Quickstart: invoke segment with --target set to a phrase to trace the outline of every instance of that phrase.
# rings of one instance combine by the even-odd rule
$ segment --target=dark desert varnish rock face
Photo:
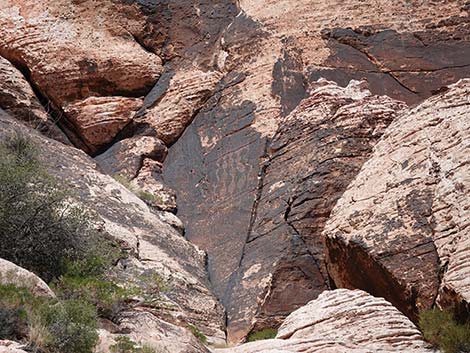
[[[249,127],[254,106],[247,102],[245,107],[229,111],[212,110],[200,114],[178,142],[171,148],[165,168],[165,180],[171,180],[180,197],[180,212],[187,227],[188,238],[208,251],[211,279],[218,295],[226,306],[229,320],[229,332],[235,340],[245,336],[247,330],[278,326],[289,313],[314,298],[329,286],[324,260],[321,231],[330,211],[371,151],[373,146],[385,128],[405,105],[386,97],[373,96],[356,82],[344,89],[330,82],[322,81],[317,89],[283,120],[280,129],[266,149],[257,133]],[[259,166],[261,156],[266,161]],[[199,201],[197,209],[192,206]],[[241,115],[245,120],[236,120]],[[219,114],[216,120],[213,114]]]

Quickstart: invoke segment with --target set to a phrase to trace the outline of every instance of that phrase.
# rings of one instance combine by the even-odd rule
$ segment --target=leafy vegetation
[[[96,311],[93,306],[83,301],[76,300],[63,302],[52,299],[36,297],[26,290],[12,285],[0,285],[0,309],[2,320],[0,320],[0,339],[12,339],[16,340],[23,337],[27,337],[29,350],[36,352],[53,353],[65,352],[74,353],[91,353],[98,340]]]
[[[156,350],[152,347],[148,345],[139,346],[127,336],[121,336],[116,339],[116,344],[112,345],[110,349],[112,353],[156,353]]]
[[[71,263],[68,267],[68,271],[58,280],[54,282],[53,287],[58,296],[64,300],[82,300],[97,308],[99,316],[114,320],[119,312],[126,308],[129,301],[132,296],[140,294],[139,288],[135,287],[126,288],[118,285],[116,282],[106,277],[106,259],[93,255],[82,260]]]
[[[267,328],[262,330],[251,332],[248,336],[246,341],[249,342],[253,342],[253,341],[269,339],[275,338],[277,334],[277,329],[271,328]]]
[[[424,311],[420,314],[419,321],[419,326],[425,339],[435,347],[440,349],[445,353],[453,353],[470,352],[470,324],[460,324],[455,321],[453,315],[450,311],[442,311],[436,308]]]
[[[192,333],[201,343],[206,344],[207,344],[207,337],[201,332],[199,328],[191,324],[187,324],[189,329]]]
[[[137,186],[133,184],[132,183],[130,179],[122,175],[118,174],[113,176],[113,178],[125,187],[132,192],[142,200],[148,203],[156,203],[160,204],[164,202],[162,198],[158,195],[156,195],[150,192],[142,190]]]
[[[155,273],[146,274],[129,285],[123,286],[110,276],[108,269],[122,257],[118,246],[93,230],[90,214],[81,207],[73,203],[70,192],[48,174],[38,158],[38,148],[30,139],[21,135],[14,135],[0,143],[0,256],[34,272],[48,282],[57,294],[57,299],[34,297],[28,290],[9,285],[0,285],[0,338],[28,342],[28,350],[41,353],[92,353],[98,339],[97,328],[97,316],[113,320],[117,318],[118,313],[129,306],[134,296],[145,296],[155,300],[155,295],[168,288],[162,277]],[[122,337],[113,348],[116,353],[156,353],[155,349],[148,346],[139,346],[128,339]],[[144,193],[140,197],[150,199],[154,195]]]
[[[89,216],[83,208],[70,202],[69,192],[62,187],[48,174],[39,161],[37,146],[28,138],[16,133],[0,144],[0,257],[11,261],[25,268],[34,272],[47,281],[56,278],[65,272],[67,262],[81,257],[91,247],[90,243],[93,239],[94,235]]]

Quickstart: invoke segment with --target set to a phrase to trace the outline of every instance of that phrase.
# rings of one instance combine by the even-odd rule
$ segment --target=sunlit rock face
[[[418,310],[428,308],[436,302],[443,306],[455,306],[461,314],[467,316],[469,299],[468,252],[469,201],[467,195],[470,184],[469,152],[470,102],[470,80],[465,79],[449,87],[447,92],[429,99],[404,114],[394,121],[375,148],[372,157],[364,165],[361,171],[337,204],[326,226],[327,265],[331,276],[337,286],[363,289],[375,295],[385,297],[411,318],[415,318]]]
[[[338,289],[331,291],[324,291],[319,297],[293,312],[287,317],[279,329],[275,339],[264,340],[244,344],[232,349],[224,349],[216,350],[217,353],[271,353],[275,352],[292,353],[298,352],[321,353],[370,353],[374,352],[387,353],[396,352],[427,353],[436,352],[423,339],[419,331],[410,320],[383,298],[377,298],[359,290]]]

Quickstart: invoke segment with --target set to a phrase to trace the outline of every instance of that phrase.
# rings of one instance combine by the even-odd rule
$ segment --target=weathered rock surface
[[[7,0],[0,5],[0,55],[7,59],[24,72],[28,72],[29,80],[57,112],[69,106],[73,119],[58,122],[69,127],[68,133],[73,134],[73,142],[93,153],[99,147],[94,144],[101,141],[90,140],[87,134],[97,130],[100,135],[109,140],[115,135],[117,127],[122,127],[118,122],[126,121],[133,110],[137,110],[136,103],[132,98],[138,98],[149,92],[163,71],[161,59],[155,54],[147,51],[138,43],[133,34],[145,27],[145,20],[137,6],[114,1],[86,1],[74,2],[67,0],[56,1],[50,4],[42,2]],[[110,110],[113,112],[110,117],[100,113]],[[93,118],[93,113],[98,113],[95,122]],[[69,114],[66,110],[66,119]]]
[[[152,206],[162,210],[174,212],[176,209],[176,197],[174,191],[163,184],[162,179],[162,162],[166,157],[168,150],[164,143],[156,137],[148,136],[138,136],[122,140],[116,143],[104,153],[94,158],[103,172],[129,184],[138,193],[145,193],[146,196],[145,201]],[[178,228],[184,228],[181,222],[176,222]]]
[[[143,100],[139,98],[115,97],[89,97],[83,100],[70,103],[63,107],[64,113],[66,114],[68,121],[76,127],[75,131],[79,134],[83,142],[89,147],[89,151],[93,153],[104,147],[113,141],[116,136],[124,127],[130,123],[135,112],[142,106]]]
[[[436,352],[423,339],[419,331],[412,322],[388,302],[382,298],[377,298],[359,290],[338,289],[333,291],[324,291],[317,299],[312,301],[290,314],[281,326],[275,339],[261,341],[245,344],[235,348],[214,350],[218,353],[279,353],[284,352],[335,353],[370,353],[403,352],[417,353]]]
[[[13,341],[5,340],[0,340],[0,352],[3,353],[26,353],[24,345],[21,344]]]
[[[132,179],[137,175],[142,167],[145,158],[150,158],[150,159],[162,162],[165,158],[167,154],[167,149],[163,142],[157,138],[150,136],[141,136],[122,140],[116,143],[104,153],[96,157],[95,160],[100,166],[104,173],[111,175],[120,175]]]
[[[18,119],[26,123],[27,125],[40,131],[49,137],[65,143],[69,143],[66,137],[46,111],[36,96],[31,86],[21,72],[17,69],[7,60],[0,56],[0,108],[12,114]]]
[[[417,310],[430,307],[437,299],[437,303],[444,306],[454,306],[468,317],[470,294],[469,230],[470,220],[470,205],[468,194],[470,183],[470,80],[466,79],[451,86],[447,92],[431,98],[394,121],[375,148],[372,156],[338,202],[325,228],[328,270],[335,284],[340,287],[365,289],[374,295],[383,296],[411,318],[415,317]]]
[[[266,161],[263,165],[254,214],[251,220],[249,232],[240,239],[243,247],[239,254],[239,267],[233,269],[232,284],[228,289],[228,331],[234,339],[241,339],[250,329],[257,330],[267,327],[277,327],[289,313],[313,299],[330,286],[324,263],[324,250],[321,232],[332,208],[368,157],[384,130],[406,105],[385,96],[374,96],[365,88],[366,82],[352,81],[345,89],[325,80],[320,80],[310,96],[302,101],[295,110],[281,121],[279,130],[268,145]]]
[[[468,52],[469,18],[464,1],[445,2],[413,1],[350,1],[346,4],[330,1],[241,1],[238,5],[239,13],[221,33],[219,50],[214,51],[216,68],[225,75],[206,103],[195,116],[193,122],[170,149],[163,168],[164,181],[177,193],[178,215],[186,225],[186,237],[208,252],[210,276],[215,292],[229,311],[228,330],[231,339],[237,340],[252,327],[251,317],[256,316],[258,325],[276,322],[296,307],[305,303],[321,290],[316,282],[325,280],[311,258],[321,258],[321,240],[311,236],[313,255],[307,253],[300,242],[292,245],[294,230],[288,223],[300,228],[304,235],[318,231],[308,224],[309,217],[324,223],[332,206],[368,156],[360,157],[352,151],[351,166],[328,168],[335,163],[341,164],[341,158],[323,163],[325,173],[331,172],[330,183],[319,184],[318,189],[333,197],[326,200],[301,200],[315,197],[316,186],[306,181],[304,188],[312,190],[310,196],[302,195],[298,190],[281,188],[278,193],[286,192],[278,207],[260,203],[266,211],[260,210],[257,201],[260,195],[270,193],[261,186],[267,154],[266,143],[284,123],[282,118],[288,115],[314,90],[317,79],[323,76],[337,81],[345,87],[351,79],[367,78],[372,94],[384,94],[413,104],[426,98],[443,86],[469,75],[470,56]],[[273,253],[280,254],[283,250],[285,258],[296,258],[298,262],[292,261],[277,262],[277,275],[267,283],[260,281],[262,274],[272,273],[259,268],[273,268]],[[271,169],[273,183],[290,176],[285,166],[280,163]],[[256,288],[243,288],[244,274],[252,275]],[[267,240],[272,232],[278,241],[256,240],[256,234],[267,234]],[[379,134],[367,142],[373,130],[368,130],[363,143],[370,148]],[[274,289],[266,302],[258,287]],[[242,328],[233,326],[230,313],[236,313],[237,319],[243,321]],[[305,295],[286,295],[295,288],[303,288]],[[288,222],[282,219],[291,201],[295,208],[288,213]],[[367,149],[358,141],[350,149]],[[242,263],[246,264],[241,273],[234,274]],[[270,216],[280,223],[269,225]],[[309,268],[306,275],[296,268]],[[342,146],[345,156],[350,144]],[[246,240],[251,234],[250,245],[245,247]],[[299,152],[299,165],[305,157]],[[228,298],[240,296],[237,303]],[[259,230],[253,229],[257,217]],[[286,273],[294,280],[287,283]],[[245,292],[258,292],[245,297]],[[250,308],[244,320],[246,306]],[[291,132],[292,140],[298,138]],[[256,255],[264,260],[256,261]]]
[[[5,285],[12,285],[29,290],[33,295],[53,298],[56,296],[53,292],[45,282],[33,273],[9,261],[0,258],[0,284]]]
[[[205,266],[205,254],[184,239],[172,225],[163,221],[156,210],[152,210],[140,199],[111,177],[100,173],[94,161],[81,151],[45,138],[22,126],[0,111],[0,138],[18,130],[31,137],[39,145],[41,157],[53,176],[75,190],[79,201],[98,215],[103,236],[111,236],[119,241],[122,248],[128,251],[130,257],[116,267],[117,276],[129,283],[139,284],[140,279],[156,274],[162,278],[168,289],[157,294],[151,304],[139,304],[128,313],[124,313],[117,326],[125,332],[126,327],[131,329],[131,336],[137,338],[144,334],[140,326],[145,324],[152,331],[145,333],[160,341],[160,346],[171,347],[171,352],[205,352],[205,348],[182,327],[193,324],[208,336],[210,342],[222,342],[225,336],[224,331],[223,311],[220,305],[208,288],[208,281]],[[128,324],[125,318],[129,315],[139,319],[140,324]],[[179,335],[188,339],[176,340]],[[144,344],[147,336],[141,336]]]
[[[444,86],[470,74],[469,8],[466,1],[351,0],[346,4],[331,0],[211,0],[152,1],[148,0],[60,0],[48,3],[34,1],[4,0],[0,6],[0,54],[16,66],[30,82],[42,103],[51,108],[72,142],[89,153],[114,155],[113,168],[135,170],[130,182],[142,191],[159,196],[149,202],[156,217],[180,235],[182,226],[167,211],[175,211],[178,197],[178,216],[186,223],[186,237],[209,252],[208,262],[211,282],[217,295],[243,325],[229,329],[236,341],[255,325],[270,325],[315,296],[327,283],[324,269],[321,264],[321,242],[317,236],[334,203],[366,158],[366,152],[380,134],[383,124],[367,131],[367,136],[354,136],[351,147],[332,140],[332,145],[345,150],[332,152],[331,159],[318,166],[326,175],[322,176],[309,175],[302,167],[289,186],[275,183],[291,177],[282,163],[264,159],[279,154],[278,160],[282,161],[282,146],[268,149],[269,140],[280,130],[291,143],[305,138],[302,131],[283,129],[284,119],[315,90],[318,77],[326,77],[346,87],[351,79],[367,78],[372,94],[382,94],[414,104],[423,100]],[[119,152],[120,144],[141,136],[161,139],[171,149],[165,162],[134,150],[128,154]],[[310,163],[320,145],[313,143],[304,157],[300,140],[292,159]],[[275,266],[274,278],[236,292],[244,280],[261,280]],[[317,177],[321,179],[318,188],[332,199],[315,199]],[[336,134],[348,142],[349,137],[334,129],[324,132],[334,140]],[[341,162],[349,147],[353,150],[350,166]],[[299,296],[288,296],[295,288],[301,288]],[[263,221],[272,216],[276,225]],[[253,260],[262,253],[263,263]],[[293,286],[286,285],[287,276],[292,279]],[[268,287],[267,297],[257,301]],[[270,233],[276,241],[268,242]],[[284,194],[278,201],[275,193]],[[315,229],[309,222],[316,219]],[[233,294],[241,297],[232,302]],[[132,159],[131,167],[123,166]]]
[[[223,74],[216,71],[203,71],[196,69],[182,69],[176,72],[168,71],[155,86],[146,98],[143,108],[128,129],[141,134],[153,134],[163,141],[169,146],[176,141],[191,122],[195,115],[209,97],[214,91]]]

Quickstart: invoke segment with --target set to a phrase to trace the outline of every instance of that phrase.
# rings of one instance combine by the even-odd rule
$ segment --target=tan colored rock
[[[26,353],[26,349],[25,345],[12,341],[8,340],[0,340],[0,353]]]
[[[134,178],[139,172],[142,167],[145,158],[149,158],[153,160],[162,162],[166,156],[167,152],[167,148],[161,140],[151,136],[140,136],[122,140],[116,143],[102,154],[98,155],[95,159],[104,173],[111,175],[120,175],[130,179]]]
[[[65,143],[69,143],[67,138],[48,114],[37,98],[31,86],[21,72],[17,69],[7,60],[0,56],[0,107],[6,111],[11,113],[31,127],[39,130],[47,136]]]
[[[145,128],[153,131],[156,136],[168,145],[172,144],[176,141],[193,119],[195,114],[203,105],[210,95],[214,93],[216,87],[223,75],[216,71],[204,71],[193,68],[166,73],[152,91],[146,98],[143,109],[136,118],[134,123],[130,129],[141,129]]]
[[[363,289],[375,295],[384,297],[413,319],[419,309],[428,308],[436,301],[443,306],[456,306],[464,315],[468,315],[470,292],[469,234],[470,210],[468,191],[470,184],[470,149],[468,143],[470,136],[470,80],[465,79],[449,87],[447,92],[429,99],[400,117],[393,122],[375,148],[372,156],[338,202],[325,229],[327,248],[327,262],[330,275],[337,286]]]
[[[162,176],[162,165],[160,162],[147,158],[143,160],[142,166],[133,182],[141,190],[154,196],[154,197],[147,198],[146,202],[153,207],[166,211],[175,212],[177,208],[176,195],[174,191],[164,184]],[[184,227],[181,221],[174,223],[175,228],[182,230]]]
[[[29,79],[56,112],[71,105],[82,108],[74,111],[75,115],[72,122],[86,125],[82,128],[87,132],[90,126],[98,127],[103,125],[102,119],[107,120],[104,113],[111,108],[113,122],[128,120],[133,110],[137,110],[136,103],[131,97],[140,97],[150,91],[162,72],[161,58],[145,49],[135,40],[134,33],[145,26],[145,21],[138,6],[114,1],[98,1],[92,0],[80,1],[60,0],[50,3],[31,1],[4,0],[0,6],[0,55],[24,70],[30,72]],[[74,139],[85,139],[85,149],[89,141],[96,142],[96,134],[92,137],[83,134],[83,130],[74,131],[73,124],[60,122],[69,129],[69,135]],[[109,136],[101,136],[107,142],[114,137],[116,126],[121,126],[114,124],[114,128],[110,129]],[[94,126],[91,120],[95,117],[91,114],[96,112],[99,118]],[[105,99],[94,98],[88,101],[88,97],[109,97]],[[74,141],[78,146],[80,141]],[[90,151],[94,151],[93,144]]]
[[[117,178],[118,180],[122,179],[128,183],[135,193],[146,201],[147,204],[160,210],[169,211],[176,211],[176,197],[174,191],[164,185],[161,175],[162,173],[162,165],[159,161],[163,161],[167,154],[167,149],[163,142],[156,137],[148,136],[136,136],[136,137],[125,139],[120,141],[115,144],[105,152],[95,158],[102,171]],[[166,215],[166,218],[173,218],[172,224],[181,231],[184,227],[180,221],[170,215]]]
[[[89,97],[89,98],[69,104],[63,108],[69,122],[75,126],[75,130],[81,137],[89,152],[93,153],[105,146],[113,141],[115,137],[124,127],[130,123],[135,112],[141,107],[143,100],[139,98],[113,97]]]
[[[11,262],[0,258],[0,284],[5,285],[13,285],[20,288],[24,288],[30,291],[33,295],[47,297],[52,298],[56,297],[54,293],[45,282],[33,273],[23,268],[18,266]]]
[[[332,291],[325,291],[315,300],[293,312],[288,316],[280,328],[275,339],[249,343],[230,349],[214,350],[218,353],[290,353],[297,352],[320,353],[380,353],[393,352],[426,353],[437,352],[424,341],[419,331],[410,320],[384,299],[373,297],[363,291],[339,289]]]

